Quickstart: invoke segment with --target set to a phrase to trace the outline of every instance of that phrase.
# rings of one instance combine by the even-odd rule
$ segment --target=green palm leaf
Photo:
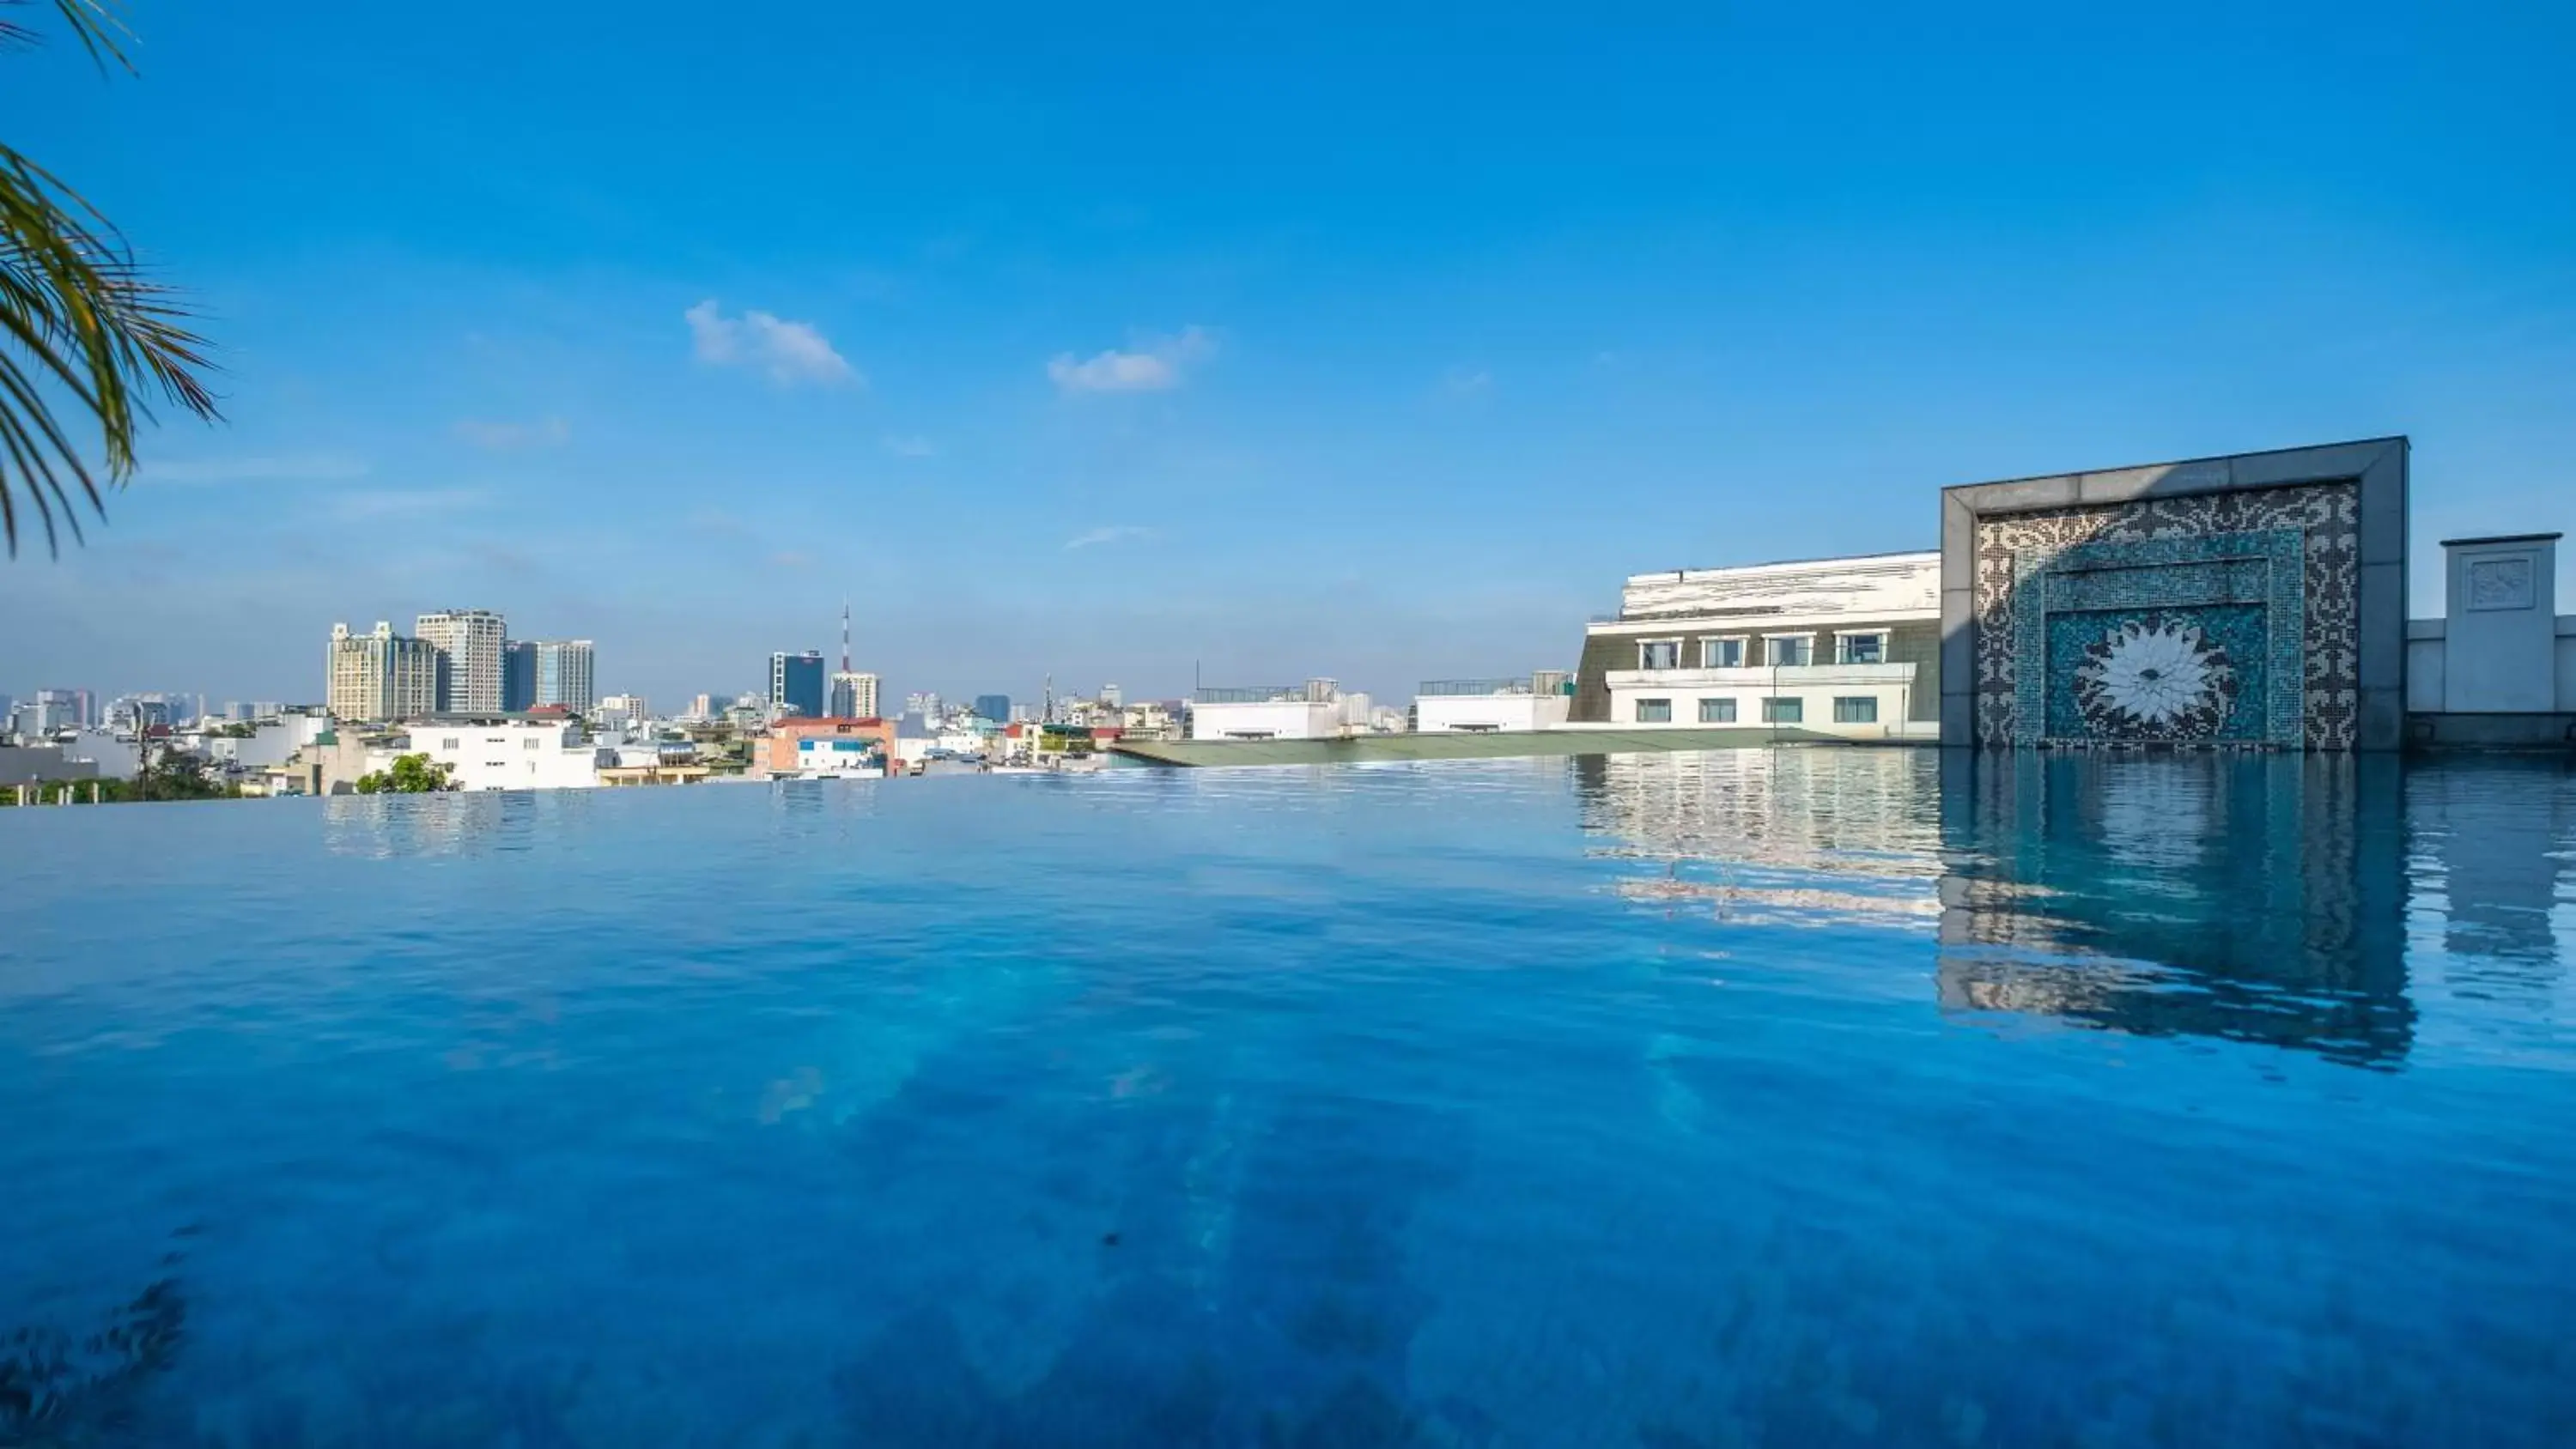
[[[81,503],[103,512],[102,482],[118,486],[133,473],[135,436],[157,397],[204,418],[218,417],[216,400],[201,378],[211,367],[180,298],[145,274],[120,232],[70,187],[14,149],[0,144],[0,534],[14,557],[23,509],[32,509],[51,551],[59,552],[61,531],[80,541]],[[118,41],[125,31],[103,0],[52,0],[56,8],[97,63],[131,68]],[[35,37],[22,26],[0,20],[0,45],[29,44]],[[71,433],[85,423],[96,426],[98,466]]]

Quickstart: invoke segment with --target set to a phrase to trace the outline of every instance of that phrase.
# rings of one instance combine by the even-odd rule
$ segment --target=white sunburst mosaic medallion
[[[2159,616],[2125,622],[2087,646],[2073,678],[2077,706],[2093,731],[2105,738],[2189,739],[2214,737],[2231,712],[2237,691],[2236,674],[2225,648],[2189,619]]]

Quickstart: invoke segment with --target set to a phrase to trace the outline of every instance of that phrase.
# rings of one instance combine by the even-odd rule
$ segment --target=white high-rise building
[[[438,710],[455,713],[498,714],[503,708],[503,648],[505,627],[502,615],[487,610],[449,610],[419,615],[416,634],[439,652]]]
[[[579,713],[590,711],[595,701],[595,652],[591,640],[535,641],[535,707],[562,706]]]
[[[869,672],[841,671],[831,676],[828,714],[836,718],[874,718],[879,716],[879,677]]]
[[[345,624],[334,624],[327,656],[327,709],[332,717],[350,721],[396,720],[437,710],[441,663],[438,649],[425,640],[394,635],[389,622],[379,621],[370,634],[356,634]]]

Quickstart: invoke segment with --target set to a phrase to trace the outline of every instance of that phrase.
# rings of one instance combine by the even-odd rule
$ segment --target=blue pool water
[[[1932,752],[1746,751],[1574,760],[0,812],[0,1443],[244,1446],[1763,1445],[2570,1445],[2576,1425],[2576,776],[2554,767],[2197,759],[2028,761],[1945,782]]]

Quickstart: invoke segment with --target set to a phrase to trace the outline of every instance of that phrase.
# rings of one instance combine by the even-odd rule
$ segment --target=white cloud
[[[1215,355],[1216,339],[1205,329],[1193,324],[1174,336],[1143,339],[1135,351],[1105,350],[1084,361],[1071,353],[1061,353],[1047,363],[1047,374],[1059,389],[1067,393],[1151,391],[1179,387],[1187,370]]]
[[[137,470],[138,481],[152,483],[198,484],[202,483],[343,481],[367,476],[371,466],[363,459],[339,453],[310,453],[241,458],[177,460],[145,463]]]
[[[1492,389],[1492,377],[1489,370],[1463,368],[1451,368],[1443,377],[1440,388],[1444,395],[1456,399],[1470,399],[1482,397]]]
[[[1139,526],[1122,524],[1095,527],[1067,541],[1064,547],[1070,551],[1149,538],[1153,536],[1153,530]]]
[[[454,431],[458,437],[479,447],[495,451],[503,451],[521,448],[559,446],[569,440],[568,426],[561,417],[549,416],[533,423],[520,423],[466,419],[454,424]]]
[[[883,438],[883,445],[889,453],[906,458],[926,458],[936,455],[937,447],[929,438],[917,435],[890,436]]]
[[[757,367],[774,382],[783,386],[806,382],[865,386],[865,380],[811,323],[786,321],[764,311],[748,310],[736,318],[724,317],[715,299],[706,299],[684,313],[692,334],[694,356],[709,365]]]

